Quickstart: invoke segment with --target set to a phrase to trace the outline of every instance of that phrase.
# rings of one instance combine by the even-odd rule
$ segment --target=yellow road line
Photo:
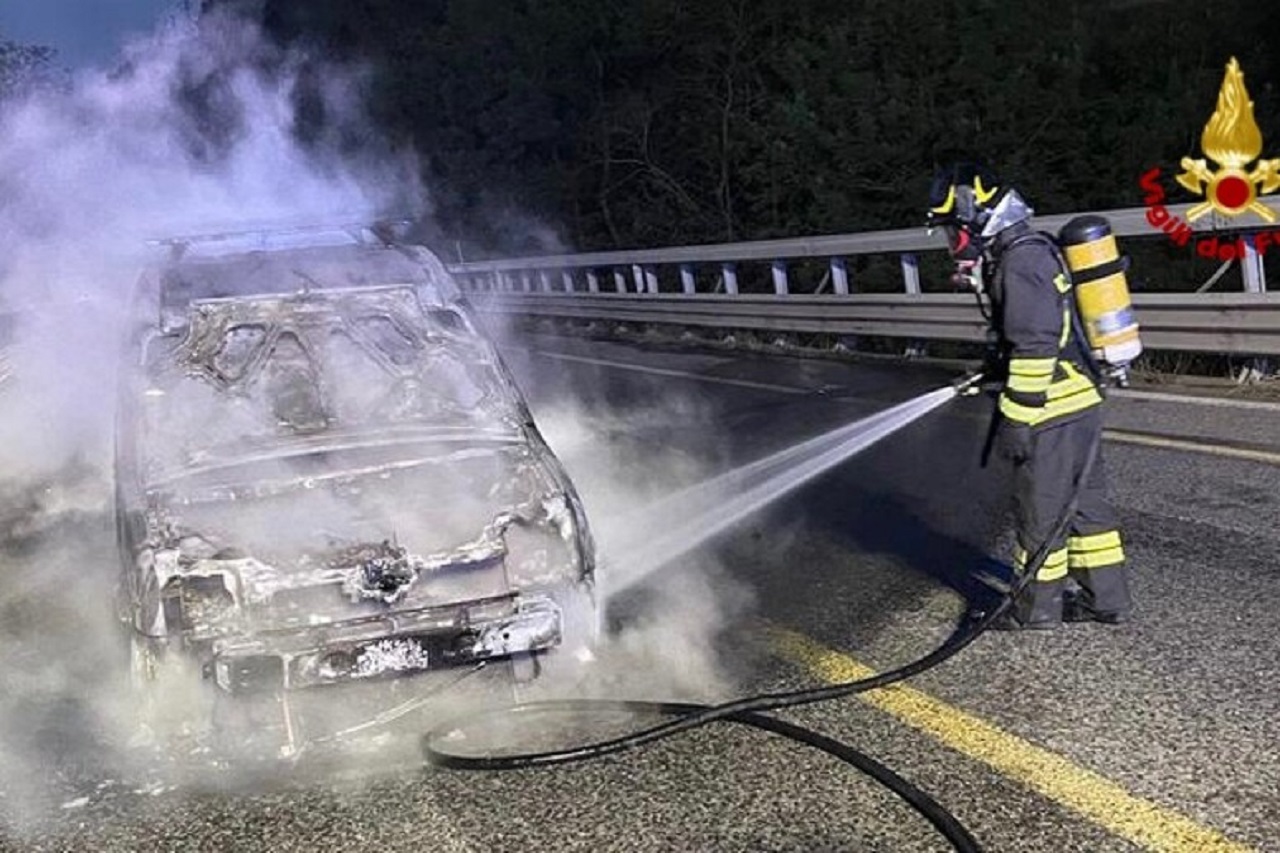
[[[1247,853],[1252,849],[1171,810],[1131,794],[1121,786],[1062,757],[910,687],[898,685],[858,695],[861,700],[926,733],[961,754],[984,763],[1058,803],[1076,811],[1104,829],[1147,850],[1174,853]],[[771,626],[768,630],[774,647],[785,659],[806,667],[831,684],[874,676],[874,670],[841,653],[822,646],[802,634]]]
[[[1108,429],[1104,433],[1104,437],[1110,441],[1208,454],[1212,455],[1244,459],[1274,465],[1280,465],[1280,452],[1235,447],[1211,444],[1207,441],[1195,441]]]

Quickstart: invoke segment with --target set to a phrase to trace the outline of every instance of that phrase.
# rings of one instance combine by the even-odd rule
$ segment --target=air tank
[[[1103,216],[1081,215],[1072,219],[1060,230],[1058,239],[1072,274],[1076,301],[1088,343],[1095,357],[1121,385],[1127,384],[1128,366],[1143,352],[1138,323],[1132,307],[1126,276],[1129,258],[1121,256],[1109,222]]]

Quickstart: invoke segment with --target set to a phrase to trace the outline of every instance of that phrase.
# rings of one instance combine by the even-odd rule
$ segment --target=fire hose
[[[848,745],[798,725],[769,716],[768,712],[828,701],[887,687],[918,675],[949,660],[972,643],[1002,617],[1036,575],[1075,514],[1082,487],[1088,478],[1101,447],[1101,430],[1089,447],[1069,500],[1045,540],[1030,554],[1023,570],[991,611],[970,610],[963,622],[944,643],[922,657],[894,669],[865,678],[815,688],[759,694],[715,705],[653,701],[596,700],[558,700],[521,704],[467,716],[470,722],[498,714],[519,716],[606,710],[672,717],[667,721],[621,736],[563,749],[498,755],[464,755],[451,752],[441,743],[445,732],[458,729],[456,723],[424,734],[421,745],[429,765],[458,770],[512,770],[565,764],[615,754],[718,721],[732,722],[768,731],[821,750],[857,768],[892,791],[930,821],[958,852],[975,853],[982,849],[967,828],[932,797],[875,760]],[[958,396],[976,393],[982,374],[974,374],[952,383]]]

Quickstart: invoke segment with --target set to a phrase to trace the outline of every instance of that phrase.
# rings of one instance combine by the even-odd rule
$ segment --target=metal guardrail
[[[778,262],[797,259],[832,258],[874,254],[906,254],[946,250],[945,240],[940,233],[929,235],[923,227],[870,232],[758,241],[686,246],[658,249],[535,256],[453,264],[449,271],[475,289],[521,289],[523,283],[534,289],[561,289],[553,273],[599,270],[626,270],[631,272],[659,266],[730,265],[740,262]],[[1253,231],[1271,231],[1276,229],[1256,224],[1244,224],[1213,212],[1192,223],[1185,223],[1186,214],[1193,204],[1167,206],[1168,214],[1196,236]],[[1150,223],[1146,206],[1094,212],[1108,218],[1117,238],[1167,239],[1167,235]],[[1055,232],[1079,213],[1035,217],[1033,227]],[[1280,204],[1280,194],[1259,197],[1263,203]],[[519,276],[538,274],[537,286]],[[1276,235],[1276,248],[1280,251],[1280,235]],[[636,291],[652,290],[641,285]]]
[[[582,294],[552,293],[483,293],[470,296],[478,309],[495,314],[581,320],[668,324],[729,329],[864,335],[920,340],[983,342],[987,326],[972,297],[955,294],[906,295],[854,294],[846,296],[778,295]],[[1217,293],[1213,294],[1142,294],[1134,297],[1146,348],[1156,350],[1229,353],[1244,355],[1280,355],[1280,293]]]
[[[466,277],[498,271],[521,271],[535,269],[568,269],[590,267],[624,267],[636,264],[646,265],[746,261],[842,256],[865,254],[940,251],[947,247],[940,233],[929,235],[923,226],[918,228],[747,242],[698,245],[660,249],[539,256],[454,264],[450,268],[454,274]],[[1116,236],[1158,238],[1163,234],[1148,222],[1146,206],[1096,212],[1107,217]],[[1193,233],[1202,234],[1247,230],[1272,230],[1263,226],[1247,226],[1214,212],[1186,225]],[[1036,228],[1055,232],[1080,212],[1037,217],[1032,222]],[[1184,221],[1191,204],[1168,206],[1169,213]],[[1259,197],[1261,202],[1280,203],[1280,194]]]
[[[863,233],[632,251],[540,256],[454,264],[449,269],[481,310],[555,318],[671,324],[732,329],[868,335],[927,341],[982,341],[987,327],[971,295],[921,292],[917,253],[945,251],[944,237],[916,228]],[[1239,260],[1244,293],[1134,294],[1145,345],[1151,349],[1280,356],[1280,294],[1266,293],[1263,260],[1250,240]],[[896,253],[902,266],[904,292],[897,294],[856,293],[843,262],[847,256]],[[1189,224],[1184,220],[1191,204],[1164,207],[1168,221],[1190,232],[1192,237],[1271,231],[1276,250],[1280,252],[1280,230],[1212,214]],[[787,272],[788,260],[827,258],[832,295],[791,294]],[[1169,239],[1169,234],[1152,225],[1146,206],[1097,212],[1108,219],[1117,238]],[[740,294],[737,285],[738,263],[769,263],[774,285],[772,294]],[[718,267],[717,293],[699,292],[696,270],[708,266]],[[681,290],[674,292],[660,288],[659,268],[678,266]],[[1036,217],[1034,227],[1055,232],[1078,213]],[[1276,195],[1261,198],[1265,203],[1280,201]],[[1195,251],[1189,239],[1184,251]]]

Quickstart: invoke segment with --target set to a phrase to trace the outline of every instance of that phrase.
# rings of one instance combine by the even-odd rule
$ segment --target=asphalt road
[[[990,605],[993,593],[980,579],[1007,545],[1002,474],[975,462],[988,403],[957,399],[707,539],[689,536],[689,551],[656,569],[608,544],[660,538],[652,508],[664,496],[942,385],[952,378],[940,370],[647,348],[539,337],[507,352],[542,430],[579,485],[603,548],[602,583],[610,593],[610,643],[583,676],[594,695],[712,701],[759,692],[815,686],[905,664],[942,642],[971,608]],[[1280,411],[1129,397],[1111,400],[1105,458],[1130,554],[1138,619],[1127,626],[1072,625],[1046,635],[986,634],[957,657],[900,687],[783,712],[782,716],[860,748],[936,797],[991,851],[1280,850],[1280,693],[1276,690],[1280,628]],[[423,769],[414,739],[392,741],[359,765],[282,770],[267,778],[173,778],[146,768],[121,766],[97,735],[114,653],[99,640],[107,601],[93,571],[108,540],[95,500],[66,491],[54,527],[31,536],[58,543],[57,562],[87,567],[82,576],[40,571],[21,537],[4,551],[0,809],[4,850],[822,850],[925,851],[950,849],[933,827],[883,788],[828,756],[744,727],[721,723],[605,759],[549,769],[492,772]],[[718,529],[737,497],[732,487],[696,493],[685,513],[693,528]],[[579,738],[645,722],[607,718],[572,723]],[[546,739],[571,726],[547,719],[533,724]],[[1196,445],[1162,445],[1156,433]]]

